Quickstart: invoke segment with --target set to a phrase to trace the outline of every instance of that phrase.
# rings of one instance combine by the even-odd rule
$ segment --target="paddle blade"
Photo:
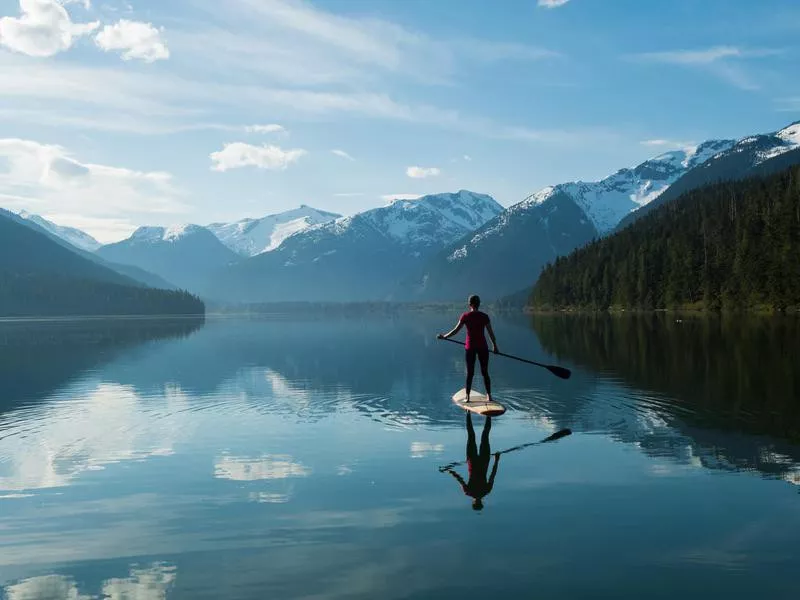
[[[565,380],[571,378],[571,370],[558,366],[547,366],[546,368],[553,374],[558,377]]]
[[[546,438],[542,443],[555,441],[564,437],[568,436],[572,434],[572,431],[568,428],[559,431]]]

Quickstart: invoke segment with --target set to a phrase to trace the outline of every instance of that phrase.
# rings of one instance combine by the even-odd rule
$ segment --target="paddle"
[[[556,376],[562,379],[569,379],[571,376],[571,370],[558,366],[552,365],[547,365],[533,361],[500,352],[495,354],[522,362],[544,368],[548,370]],[[442,337],[438,339],[465,346],[465,343],[460,341]]]
[[[539,445],[558,440],[572,434],[572,432],[568,427],[555,433],[540,441],[521,445],[510,448],[497,453],[495,454],[506,454],[512,452],[521,450],[525,448]],[[448,464],[439,468],[440,473],[458,466],[463,465],[467,461],[461,461]]]

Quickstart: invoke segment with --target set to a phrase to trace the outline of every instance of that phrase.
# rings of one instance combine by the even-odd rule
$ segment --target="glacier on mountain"
[[[341,217],[337,214],[323,211],[302,204],[299,208],[271,215],[258,219],[250,218],[231,223],[214,223],[206,227],[224,244],[232,250],[243,256],[253,256],[274,250],[282,244],[285,239],[314,226],[330,222]]]

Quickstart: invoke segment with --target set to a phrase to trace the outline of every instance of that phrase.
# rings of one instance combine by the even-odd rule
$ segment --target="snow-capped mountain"
[[[72,245],[86,251],[92,252],[98,249],[102,245],[89,234],[74,228],[58,225],[38,215],[23,210],[16,213],[21,217],[35,224]]]
[[[685,174],[653,202],[628,215],[620,222],[619,227],[624,227],[656,207],[673,200],[689,190],[714,182],[740,179],[757,175],[762,176],[777,172],[794,164],[800,163],[800,122],[796,122],[777,132],[746,137],[713,156]]]
[[[130,238],[114,244],[103,246],[97,251],[98,255],[107,260],[126,265],[131,265],[151,272],[184,289],[195,291],[203,288],[211,272],[237,261],[240,257],[221,243],[211,231],[199,225],[180,225],[171,227],[141,227],[134,232]]]
[[[664,153],[631,169],[624,169],[598,182],[572,182],[546,188],[530,197],[515,207],[517,211],[524,210],[545,202],[550,198],[560,193],[566,194],[579,206],[600,234],[608,233],[627,215],[656,199],[686,173],[714,156],[731,148],[735,142],[731,140],[708,141],[696,147]]]
[[[413,267],[447,244],[462,237],[502,211],[502,207],[489,196],[463,190],[457,193],[431,195],[415,200],[397,200],[385,206],[316,226],[291,236],[275,249],[228,268],[216,278],[208,291],[210,295],[223,293],[240,301],[296,301],[300,300],[329,301],[372,300],[385,298],[400,279],[407,275]]]
[[[341,217],[341,215],[315,209],[302,204],[299,208],[281,213],[270,215],[260,219],[245,219],[232,223],[214,223],[206,227],[224,244],[232,250],[244,256],[253,256],[273,250],[279,246],[286,238],[313,226],[329,222]]]
[[[459,299],[474,291],[490,298],[498,298],[530,286],[535,282],[543,266],[638,216],[645,213],[648,207],[673,199],[684,192],[709,182],[740,177],[800,161],[800,126],[794,124],[776,133],[746,138],[740,141],[712,140],[695,147],[663,154],[630,169],[623,169],[599,182],[573,182],[547,187],[506,210],[465,238],[449,246],[426,262],[419,271],[399,286],[397,295],[425,300],[450,300]]]

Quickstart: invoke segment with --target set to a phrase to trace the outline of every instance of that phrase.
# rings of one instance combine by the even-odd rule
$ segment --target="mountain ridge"
[[[419,301],[452,301],[481,289],[487,299],[499,299],[532,283],[546,264],[597,238],[608,234],[637,215],[646,214],[649,206],[656,206],[707,182],[709,178],[700,176],[705,165],[723,163],[728,167],[725,175],[731,177],[732,165],[752,170],[792,162],[800,153],[800,126],[796,123],[774,133],[735,140],[709,140],[697,146],[660,154],[634,167],[622,169],[597,182],[574,181],[546,187],[507,209],[475,231],[437,253],[411,276],[400,283],[395,292],[396,297],[410,297]],[[761,141],[746,155],[738,149],[752,143],[751,139]]]

